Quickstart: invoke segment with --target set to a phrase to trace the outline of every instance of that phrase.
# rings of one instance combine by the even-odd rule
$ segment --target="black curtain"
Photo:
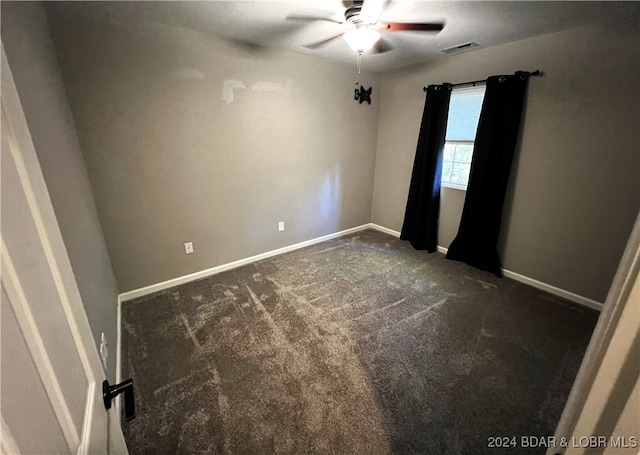
[[[458,260],[501,277],[501,265],[497,247],[498,236],[500,231],[502,210],[519,129],[529,73],[517,72],[512,76],[492,76],[487,79],[486,90],[477,130],[469,180],[459,230],[448,250],[447,259]]]
[[[426,249],[430,253],[437,250],[437,237],[440,202],[440,183],[442,168],[442,159],[447,123],[449,103],[451,94],[451,84],[442,85],[431,85],[427,87],[427,95],[420,130],[403,225],[400,238],[409,241],[414,248],[421,250]]]

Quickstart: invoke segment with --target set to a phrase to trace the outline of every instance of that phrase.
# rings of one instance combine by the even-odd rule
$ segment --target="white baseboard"
[[[594,300],[588,298],[554,286],[522,275],[503,268],[502,270],[503,276],[547,292],[573,302],[587,307],[597,311],[602,311],[603,304]]]
[[[372,223],[370,223],[367,227],[371,228],[398,238],[399,238],[401,233],[397,231],[388,228]]]
[[[544,291],[563,298],[572,302],[588,307],[597,311],[601,311],[603,304],[588,298],[554,286],[534,279],[503,268],[501,269],[503,276]],[[448,248],[438,246],[438,251],[446,255]]]
[[[400,238],[400,232],[372,223],[368,223],[356,227],[323,236],[274,250],[190,274],[120,294],[118,300],[118,349],[117,354],[118,358],[118,370],[120,367],[120,304],[125,301],[151,294],[156,292],[242,266],[257,261],[332,239],[371,228],[395,237]],[[503,268],[502,272],[505,277],[515,280],[595,310],[601,311],[603,304],[596,301],[508,270]],[[438,245],[438,252],[447,254],[447,248]],[[118,382],[121,379],[117,370]]]
[[[182,284],[193,281],[242,266],[247,264],[295,250],[353,233],[372,227],[369,223],[356,227],[330,234],[260,254],[190,274],[175,278],[159,283],[123,293],[119,295],[119,300],[122,302],[147,295],[173,287]]]

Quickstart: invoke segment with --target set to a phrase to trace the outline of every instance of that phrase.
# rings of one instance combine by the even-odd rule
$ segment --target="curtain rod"
[[[484,80],[479,80],[460,83],[452,84],[448,84],[452,87],[457,87],[469,85],[474,86],[477,84],[484,83],[488,80],[486,79],[482,79]],[[542,74],[541,70],[536,70],[532,72],[522,72],[528,76],[541,76]],[[427,87],[423,87],[423,91],[427,92]]]

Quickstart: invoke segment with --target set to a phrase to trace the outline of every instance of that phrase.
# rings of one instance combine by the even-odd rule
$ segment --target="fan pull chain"
[[[362,54],[360,51],[357,55],[357,66],[358,74],[362,73],[361,72],[361,62]]]

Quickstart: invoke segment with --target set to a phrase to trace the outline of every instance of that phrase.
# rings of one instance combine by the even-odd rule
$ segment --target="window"
[[[468,182],[475,137],[486,86],[479,86],[460,88],[454,88],[451,95],[443,159],[443,164],[441,182],[442,186],[458,189],[466,190]]]

